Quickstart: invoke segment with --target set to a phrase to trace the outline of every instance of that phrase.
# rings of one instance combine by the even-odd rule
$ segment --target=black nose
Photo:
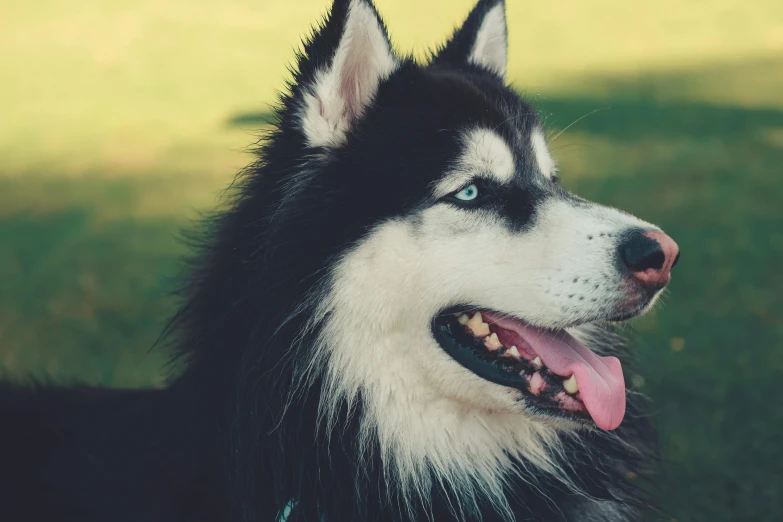
[[[679,259],[679,248],[672,238],[660,231],[633,230],[628,232],[619,245],[619,256],[622,262],[637,280],[648,286],[658,289],[667,284],[671,277],[670,272]]]
[[[661,244],[657,241],[649,237],[640,230],[630,233],[619,246],[621,259],[628,268],[635,273],[649,269],[659,269],[663,267],[665,260],[665,255]]]

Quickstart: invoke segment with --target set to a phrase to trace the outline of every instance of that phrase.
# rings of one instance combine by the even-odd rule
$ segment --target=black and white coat
[[[164,389],[131,391],[4,384],[0,390],[0,504],[7,521],[166,521],[329,522],[450,520],[583,522],[640,520],[648,499],[640,486],[653,455],[653,435],[637,395],[629,392],[627,415],[618,430],[605,432],[533,414],[513,391],[479,379],[451,360],[430,337],[431,315],[459,301],[481,301],[542,323],[569,327],[595,351],[619,356],[630,376],[629,356],[616,334],[598,325],[600,307],[615,298],[609,279],[585,293],[594,306],[550,302],[534,272],[543,261],[562,270],[594,271],[598,281],[613,245],[569,243],[552,258],[522,259],[513,272],[487,251],[539,252],[557,234],[620,230],[644,222],[574,197],[554,183],[555,168],[536,112],[505,84],[507,53],[504,1],[480,0],[463,25],[426,65],[396,54],[371,0],[335,0],[329,15],[312,34],[298,57],[293,79],[279,103],[275,127],[260,146],[258,160],[236,180],[231,207],[209,219],[182,296],[184,303],[168,333],[184,370]],[[470,212],[438,202],[476,172],[481,171],[497,186],[497,204]],[[566,291],[571,283],[548,280],[549,288]]]

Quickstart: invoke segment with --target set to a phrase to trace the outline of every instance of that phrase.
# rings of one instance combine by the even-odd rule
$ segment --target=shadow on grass
[[[0,221],[0,284],[3,290],[0,294],[0,368],[4,374],[19,376],[30,374],[43,378],[117,386],[146,386],[160,384],[165,374],[166,354],[159,350],[149,351],[174,308],[174,301],[169,297],[184,249],[173,239],[181,222],[126,218],[107,221],[85,207],[45,214],[24,213],[2,217]]]
[[[724,139],[740,137],[773,127],[783,127],[783,111],[772,109],[754,109],[738,107],[730,107],[693,103],[679,103],[650,100],[627,101],[619,100],[557,98],[552,99],[544,98],[537,104],[549,123],[558,128],[562,128],[582,117],[574,126],[574,130],[621,141],[655,138],[674,139],[685,137],[695,137],[699,139],[714,137]]]
[[[266,125],[275,123],[275,114],[271,111],[264,112],[255,112],[239,113],[232,116],[226,121],[227,125],[234,127],[250,127]]]

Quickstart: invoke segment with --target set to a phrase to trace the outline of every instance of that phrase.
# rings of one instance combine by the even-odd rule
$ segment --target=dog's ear
[[[461,27],[457,29],[451,39],[441,48],[437,51],[431,63],[457,66],[469,64],[481,67],[495,74],[504,81],[506,75],[508,48],[505,4],[505,0],[480,0]]]
[[[301,56],[296,82],[302,93],[299,120],[309,146],[337,146],[342,143],[348,130],[362,115],[374,98],[380,83],[396,69],[398,61],[392,49],[386,29],[371,0],[335,0],[328,16],[305,46],[305,53]]]

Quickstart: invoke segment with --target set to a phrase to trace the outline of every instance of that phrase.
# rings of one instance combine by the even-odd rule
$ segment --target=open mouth
[[[432,324],[433,334],[438,342],[455,360],[479,377],[497,384],[522,390],[526,397],[526,404],[532,408],[546,414],[585,420],[591,418],[600,429],[611,430],[619,426],[625,413],[625,387],[621,364],[617,358],[597,356],[564,330],[550,330],[532,326],[521,320],[490,311],[478,310],[462,313],[467,307],[457,307],[435,317]]]

